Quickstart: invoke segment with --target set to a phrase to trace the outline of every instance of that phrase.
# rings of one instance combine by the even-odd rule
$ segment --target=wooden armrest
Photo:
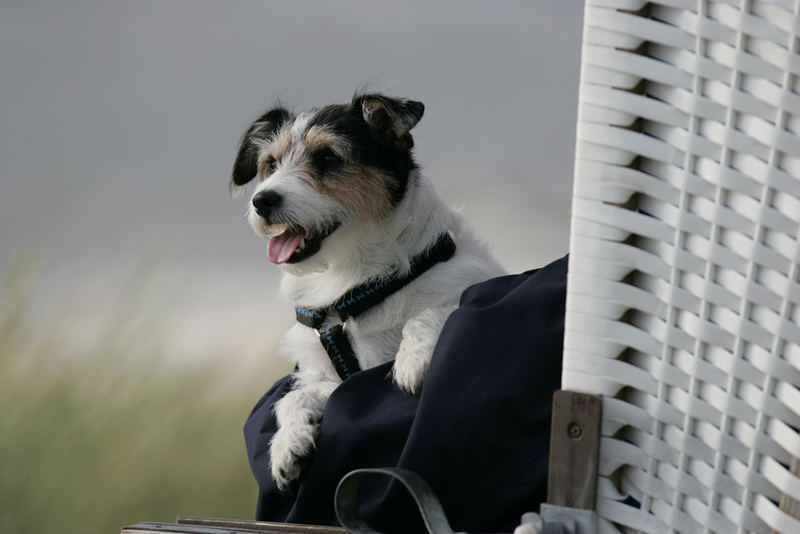
[[[204,517],[178,516],[175,523],[144,522],[122,528],[121,534],[250,534],[254,533],[269,534],[346,534],[346,530],[340,527],[253,521],[247,520],[208,518]]]

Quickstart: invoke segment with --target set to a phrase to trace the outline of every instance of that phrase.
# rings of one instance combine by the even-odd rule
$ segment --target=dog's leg
[[[271,472],[280,489],[285,490],[289,484],[298,478],[307,459],[313,452],[321,418],[327,399],[338,384],[331,381],[306,383],[291,391],[275,404],[275,411],[279,427],[270,444]]]
[[[423,380],[431,359],[436,343],[447,318],[456,308],[456,306],[441,308],[428,308],[411,318],[404,326],[402,332],[402,338],[395,361],[393,370],[394,380],[400,388],[409,393],[418,393],[421,389]]]
[[[270,443],[271,473],[279,488],[285,491],[291,483],[298,478],[308,458],[313,452],[321,418],[329,396],[341,382],[317,338],[310,329],[302,326],[290,329],[280,350],[288,354],[294,352],[293,357],[299,364],[299,370],[293,375],[294,381],[292,390],[276,403],[274,408],[279,428]]]

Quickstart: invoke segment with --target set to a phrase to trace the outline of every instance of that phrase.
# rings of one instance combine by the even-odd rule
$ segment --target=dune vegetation
[[[101,341],[82,354],[63,356],[61,340],[47,329],[31,330],[29,296],[35,285],[22,267],[13,270],[0,285],[0,494],[0,532],[17,534],[66,533],[115,533],[124,525],[145,521],[173,521],[178,514],[252,518],[257,492],[247,462],[241,428],[253,404],[281,369],[259,379],[231,376],[227,361],[207,358],[203,364],[184,366],[164,362],[158,330],[137,315],[137,308],[109,310],[118,325],[102,331]]]

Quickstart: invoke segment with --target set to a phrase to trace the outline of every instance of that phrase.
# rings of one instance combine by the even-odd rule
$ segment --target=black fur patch
[[[329,129],[337,135],[347,140],[352,149],[351,158],[355,163],[376,168],[392,176],[395,182],[391,186],[391,197],[394,205],[400,202],[406,191],[410,172],[418,167],[412,155],[413,140],[407,130],[403,133],[405,142],[398,143],[398,139],[394,132],[392,120],[407,114],[415,115],[415,119],[408,119],[412,127],[421,116],[425,106],[418,102],[404,101],[380,95],[356,95],[350,104],[329,105],[318,110],[311,120],[309,126],[319,125]],[[365,120],[362,104],[368,98],[379,99],[396,114],[387,114],[380,125],[370,124]]]
[[[241,186],[252,180],[257,174],[258,147],[253,143],[253,139],[268,139],[276,133],[292,116],[286,109],[279,107],[268,111],[251,124],[240,140],[240,145],[231,176],[231,186]]]
[[[341,158],[333,151],[329,148],[326,147],[316,151],[311,154],[311,161],[316,172],[321,175],[338,170],[342,166],[343,162]]]

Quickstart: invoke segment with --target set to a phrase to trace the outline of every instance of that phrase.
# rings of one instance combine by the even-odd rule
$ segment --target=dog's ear
[[[364,120],[374,132],[382,137],[398,149],[407,150],[413,147],[413,139],[409,132],[420,120],[424,112],[424,105],[420,102],[407,99],[395,98],[377,94],[358,95],[354,100],[354,105],[360,107]]]
[[[232,171],[230,186],[232,192],[252,180],[257,175],[257,160],[259,151],[256,140],[269,140],[291,117],[291,113],[282,107],[277,107],[268,111],[251,124],[241,138],[238,153]]]

